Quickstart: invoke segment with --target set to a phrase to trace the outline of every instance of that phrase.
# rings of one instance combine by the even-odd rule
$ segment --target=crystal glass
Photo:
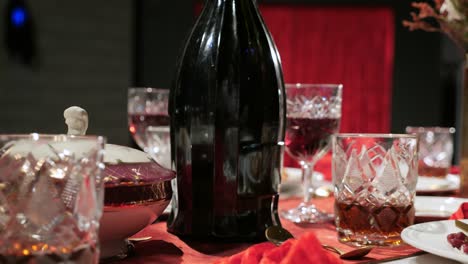
[[[167,89],[143,88],[129,88],[128,93],[128,120],[129,130],[138,146],[144,151],[148,151],[148,144],[146,136],[146,130],[148,126],[169,126],[168,104],[169,90]]]
[[[449,172],[452,163],[453,151],[453,135],[455,132],[455,128],[447,127],[414,127],[408,126],[405,131],[410,134],[416,134],[419,139],[419,161],[418,172],[420,176],[446,177]]]
[[[414,202],[416,191],[418,158],[417,153],[418,144],[416,135],[396,134],[339,134],[333,138],[333,152],[332,165],[333,181],[335,192],[335,220],[338,237],[340,242],[356,246],[368,245],[389,246],[394,246],[402,244],[400,234],[403,229],[413,224],[415,215]]]
[[[315,163],[329,150],[332,135],[338,132],[341,117],[342,85],[326,84],[286,84],[287,106],[287,123],[285,143],[285,149],[291,157],[300,162],[302,169],[302,177],[304,193],[303,201],[298,207],[282,212],[282,216],[287,219],[297,223],[320,223],[332,220],[332,215],[320,211],[311,203],[311,199],[316,190],[313,171]]]
[[[99,259],[98,235],[99,221],[102,214],[104,190],[102,175],[104,138],[91,136],[81,137],[58,135],[45,135],[33,134],[29,135],[0,135],[0,239],[0,263],[98,263]]]
[[[148,152],[152,158],[162,166],[168,169],[171,169],[171,160],[170,137],[170,130],[169,126],[149,126],[146,130],[146,135]]]

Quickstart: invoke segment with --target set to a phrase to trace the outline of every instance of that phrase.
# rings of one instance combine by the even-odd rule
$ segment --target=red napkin
[[[453,220],[454,219],[467,219],[468,217],[468,203],[466,202],[464,203],[462,203],[457,211],[451,215],[449,219]]]
[[[460,172],[460,167],[458,166],[452,166],[450,169],[449,173],[452,174],[459,174]]]
[[[308,232],[300,237],[299,239],[290,239],[278,247],[269,242],[262,243],[252,246],[241,252],[232,256],[223,258],[213,263],[215,264],[279,264],[302,263],[338,264],[343,262],[334,254],[323,249],[320,243],[313,232]]]

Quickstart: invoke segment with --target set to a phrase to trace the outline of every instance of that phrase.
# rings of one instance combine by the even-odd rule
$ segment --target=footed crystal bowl
[[[126,257],[130,243],[127,239],[134,235],[155,221],[163,212],[168,205],[172,196],[171,180],[175,178],[175,172],[164,168],[150,158],[144,152],[130,148],[111,144],[106,144],[105,162],[106,166],[104,173],[105,188],[104,207],[104,212],[100,222],[100,226],[99,237],[101,245],[101,259],[116,257],[121,258]]]

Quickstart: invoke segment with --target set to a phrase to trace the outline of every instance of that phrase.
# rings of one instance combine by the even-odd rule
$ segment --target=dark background
[[[79,105],[88,110],[90,117],[89,134],[105,134],[112,143],[131,145],[131,140],[127,130],[126,105],[127,87],[132,86],[143,86],[165,88],[170,87],[177,58],[189,31],[195,20],[194,13],[195,0],[112,0],[94,1],[90,0],[76,1],[43,0],[39,1],[27,1],[35,29],[37,42],[37,56],[33,64],[25,64],[9,57],[6,48],[0,49],[0,133],[24,133],[28,132],[57,133],[66,132],[62,114],[64,109],[71,105]],[[401,25],[401,20],[408,19],[411,9],[409,0],[386,1],[382,0],[335,0],[331,1],[317,0],[266,0],[259,2],[267,4],[282,3],[320,5],[384,5],[395,9],[395,61],[392,105],[391,132],[402,133],[406,125],[441,126],[456,126],[458,89],[461,81],[462,59],[451,41],[439,33],[410,32]],[[0,43],[5,44],[5,19],[0,19]],[[0,0],[0,8],[5,8],[8,0]]]

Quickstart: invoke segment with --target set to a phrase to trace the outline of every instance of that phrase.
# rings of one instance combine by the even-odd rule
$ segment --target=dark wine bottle
[[[278,192],[285,126],[285,91],[279,54],[260,14],[255,0],[207,0],[186,44],[179,62],[175,80],[170,93],[170,102],[172,161],[178,177],[174,189],[173,209],[168,220],[168,231],[177,235],[193,238],[247,241],[264,239],[264,231],[268,226],[280,224],[277,212]]]

